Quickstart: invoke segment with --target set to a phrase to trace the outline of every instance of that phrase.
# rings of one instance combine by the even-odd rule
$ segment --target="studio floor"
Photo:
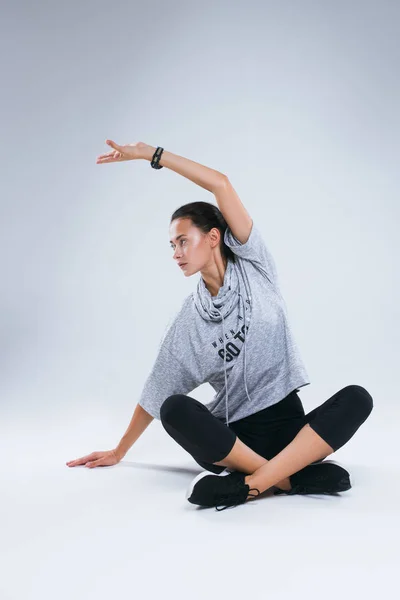
[[[65,463],[93,450],[110,449],[121,419],[109,419],[103,414],[83,416],[79,413],[60,415],[58,421],[28,420],[2,422],[1,566],[0,595],[1,600],[100,600],[112,598],[239,598],[257,596],[280,598],[375,598],[397,588],[396,571],[400,558],[398,549],[400,493],[395,417],[388,424],[376,410],[373,416],[346,446],[330,456],[350,472],[352,489],[336,496],[267,496],[221,511],[193,506],[185,498],[190,481],[203,469],[167,435],[158,421],[154,421],[121,462],[115,466],[90,469],[83,467],[68,468]]]

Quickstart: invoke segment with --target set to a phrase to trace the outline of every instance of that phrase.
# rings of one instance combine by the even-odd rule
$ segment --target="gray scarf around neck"
[[[246,273],[238,259],[234,261],[228,258],[223,284],[216,297],[212,297],[201,276],[198,283],[196,293],[193,294],[195,305],[201,317],[206,320],[211,321],[218,322],[222,321],[222,330],[223,338],[225,341],[224,320],[237,306],[240,300],[242,301],[243,317],[245,320],[245,300],[242,292],[245,291],[251,303],[251,293],[250,284]],[[226,396],[226,426],[229,422],[228,417],[228,386],[226,368],[226,354],[224,351],[224,365]],[[246,372],[246,348],[247,334],[246,332],[244,344],[244,380],[247,397],[251,400],[247,389]]]

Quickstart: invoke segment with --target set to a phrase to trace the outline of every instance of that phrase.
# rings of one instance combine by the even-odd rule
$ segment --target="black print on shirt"
[[[225,346],[225,348],[221,348],[218,350],[218,354],[224,361],[224,351],[226,355],[225,359],[228,364],[230,362],[240,354],[241,347],[243,344],[245,337],[245,330],[247,333],[248,325],[243,324],[240,330],[236,333],[232,330],[230,330],[233,336],[236,341],[238,340],[242,343],[240,347],[232,341],[229,341]]]
[[[249,326],[244,323],[243,324],[239,331],[236,332],[232,329],[228,330],[230,331],[225,333],[226,338],[230,333],[236,343],[231,340],[223,347],[218,350],[218,354],[223,361],[225,356],[225,361],[228,363],[235,359],[240,353],[245,337],[247,331]],[[223,344],[225,340],[221,337],[219,337],[218,340],[220,344]],[[215,341],[211,343],[214,348],[217,348],[217,342]],[[243,320],[242,316],[238,314],[238,320]],[[249,304],[248,300],[245,301]],[[247,306],[245,310],[248,310]]]

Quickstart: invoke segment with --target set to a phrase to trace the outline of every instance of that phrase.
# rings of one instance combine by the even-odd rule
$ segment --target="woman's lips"
[[[182,268],[186,266],[187,264],[188,263],[184,263],[180,265],[180,268]]]

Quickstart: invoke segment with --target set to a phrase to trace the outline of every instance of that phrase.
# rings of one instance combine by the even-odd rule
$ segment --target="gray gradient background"
[[[255,536],[262,521],[275,549],[270,569],[279,569],[281,551],[287,563],[316,579],[311,564],[320,556],[318,532],[307,549],[307,564],[299,564],[295,548],[287,548],[304,516],[334,522],[334,507],[317,509],[298,497],[298,514],[284,532],[276,520],[291,521],[282,500],[271,524],[268,504],[254,511],[190,512],[181,491],[198,471],[195,462],[167,436],[160,423],[154,421],[128,454],[141,463],[125,462],[112,469],[66,469],[65,462],[95,450],[113,448],[124,433],[156,355],[162,334],[184,297],[196,287],[200,273],[186,279],[172,259],[168,231],[170,215],[179,205],[196,200],[216,202],[212,194],[170,170],[154,171],[146,160],[97,166],[96,156],[108,150],[106,137],[122,144],[143,141],[226,173],[274,255],[293,330],[312,383],[299,393],[307,411],[352,382],[365,386],[374,398],[375,411],[349,444],[335,455],[371,487],[354,500],[352,518],[341,515],[359,543],[366,531],[359,514],[374,510],[359,502],[379,503],[381,484],[374,489],[376,478],[393,481],[389,465],[397,466],[399,331],[399,33],[400,5],[397,1],[271,2],[3,2],[0,38],[2,60],[1,129],[1,334],[0,391],[2,467],[6,490],[1,501],[9,511],[2,559],[7,575],[0,583],[3,598],[68,598],[100,598],[125,590],[134,571],[138,590],[144,590],[154,572],[170,581],[165,541],[173,536],[181,572],[176,597],[195,596],[208,588],[203,580],[190,592],[190,579],[205,570],[200,558],[219,566],[218,593],[228,590],[222,584],[235,561],[234,547],[243,526],[243,560],[252,560],[252,573],[263,568]],[[338,540],[333,527],[325,556],[353,582],[349,562],[366,597],[390,582],[391,540],[379,538],[372,547]],[[224,520],[231,526],[223,531],[228,547],[223,555],[208,539]],[[214,392],[207,383],[192,394],[200,400],[210,399]],[[399,494],[384,508],[392,528]],[[75,567],[60,590],[54,581],[62,577],[70,559]],[[236,581],[232,594],[254,593]],[[267,587],[278,598],[281,588],[273,578]],[[176,460],[175,483],[167,467]],[[250,534],[255,554],[248,557]],[[22,563],[27,577],[18,578]]]

